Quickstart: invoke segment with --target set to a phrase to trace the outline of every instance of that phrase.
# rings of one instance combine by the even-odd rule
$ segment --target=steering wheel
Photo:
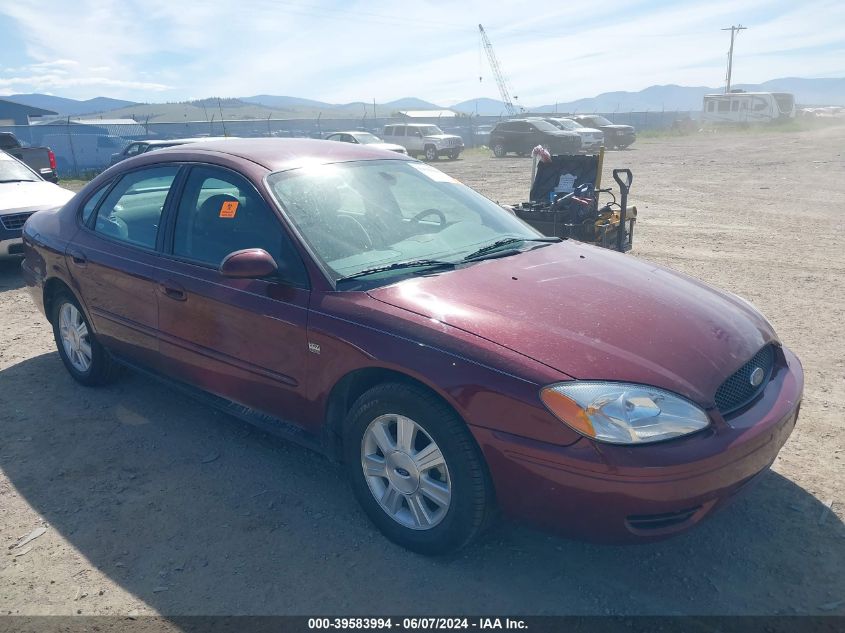
[[[352,232],[356,234],[360,246],[366,249],[372,249],[373,245],[372,238],[357,218],[342,213],[337,215],[338,221],[343,220],[345,224],[351,227]]]
[[[419,224],[422,218],[424,218],[430,215],[434,215],[438,216],[440,227],[444,227],[447,223],[447,221],[444,213],[438,209],[434,208],[430,208],[422,211],[413,217],[410,221],[415,224]]]

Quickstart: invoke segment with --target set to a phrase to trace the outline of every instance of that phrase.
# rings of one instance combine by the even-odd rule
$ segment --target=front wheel
[[[496,157],[500,158],[505,156],[506,152],[504,146],[500,143],[496,143],[493,147],[493,152]]]
[[[459,158],[460,152],[459,150],[451,150],[448,154],[449,161],[450,160],[456,160]]]
[[[59,354],[67,370],[75,380],[86,386],[96,386],[108,383],[114,379],[118,371],[118,367],[96,339],[86,318],[76,299],[68,293],[63,292],[56,297],[53,303],[52,316],[53,331]]]
[[[356,401],[347,419],[344,436],[345,462],[354,493],[368,516],[389,539],[411,550],[426,554],[439,554],[457,550],[472,541],[490,521],[493,505],[492,485],[480,452],[465,424],[451,408],[431,394],[417,387],[394,383],[374,387]]]
[[[433,145],[429,145],[425,147],[425,157],[427,161],[435,161],[438,157],[438,153],[436,147],[432,146]]]

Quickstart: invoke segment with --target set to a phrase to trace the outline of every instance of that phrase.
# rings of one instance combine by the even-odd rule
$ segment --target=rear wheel
[[[113,380],[117,375],[118,367],[95,338],[88,321],[75,298],[66,292],[62,292],[53,301],[52,317],[53,331],[59,354],[67,370],[75,380],[86,386],[95,386],[105,384]]]
[[[426,554],[437,554],[456,550],[472,541],[483,529],[491,517],[493,505],[492,487],[482,457],[464,422],[444,403],[422,389],[408,385],[389,383],[372,388],[356,401],[347,419],[344,441],[345,462],[354,493],[369,517],[389,539],[411,550]]]
[[[433,161],[437,159],[438,155],[436,147],[432,145],[426,145],[425,148],[425,158],[429,161]]]
[[[493,152],[495,156],[500,158],[505,156],[506,152],[504,147],[502,143],[497,143],[493,145]]]

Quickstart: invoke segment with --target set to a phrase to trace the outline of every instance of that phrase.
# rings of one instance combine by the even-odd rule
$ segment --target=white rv
[[[796,113],[794,97],[791,93],[776,93],[734,91],[727,93],[704,95],[702,121],[732,123],[763,123],[777,120],[794,118]]]

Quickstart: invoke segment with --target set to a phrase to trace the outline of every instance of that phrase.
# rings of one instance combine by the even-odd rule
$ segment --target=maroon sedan
[[[308,445],[344,462],[355,494],[369,517],[390,539],[426,554],[456,549],[475,538],[498,510],[567,534],[594,540],[648,540],[673,534],[693,526],[727,502],[772,463],[795,424],[803,389],[803,373],[797,357],[780,343],[767,320],[746,301],[654,264],[575,242],[543,237],[502,208],[432,167],[395,153],[330,141],[253,139],[179,146],[127,160],[99,175],[61,210],[36,213],[25,225],[24,277],[34,299],[52,324],[59,353],[70,375],[84,385],[103,385],[125,365],[156,375],[237,416]]]

